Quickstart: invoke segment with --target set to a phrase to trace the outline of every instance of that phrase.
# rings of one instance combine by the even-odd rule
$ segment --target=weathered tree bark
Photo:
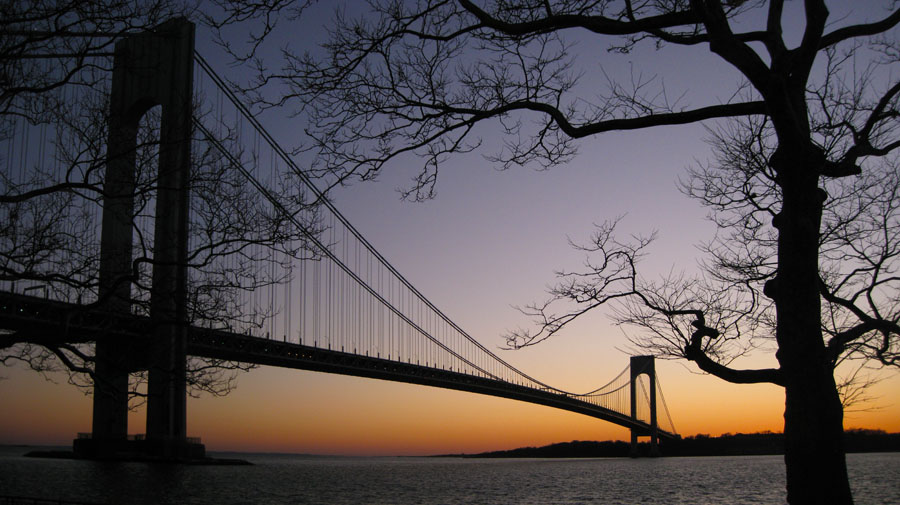
[[[829,368],[805,359],[806,363],[795,363],[786,387],[785,426],[785,455],[788,502],[793,505],[804,504],[853,504],[848,480],[843,443],[842,409]]]
[[[852,504],[843,445],[843,411],[833,376],[833,365],[827,357],[821,326],[821,305],[818,268],[819,238],[823,202],[827,196],[818,186],[821,156],[815,146],[785,147],[783,143],[771,161],[778,174],[783,193],[782,207],[773,224],[779,231],[777,276],[766,285],[766,294],[774,300],[777,311],[776,337],[779,349],[776,355],[783,373],[786,398],[784,417],[785,451],[788,502],[792,504]]]

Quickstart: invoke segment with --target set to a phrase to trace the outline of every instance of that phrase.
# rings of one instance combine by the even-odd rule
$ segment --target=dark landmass
[[[698,435],[677,440],[660,440],[660,451],[663,456],[712,456],[735,455],[778,455],[784,453],[784,437],[782,433],[763,432],[750,434],[727,434],[716,437],[705,435]],[[590,457],[628,457],[631,453],[630,443],[619,441],[572,441],[540,447],[527,447],[503,451],[496,451],[477,454],[460,454],[451,456],[474,458],[567,458]],[[855,430],[845,431],[845,448],[848,453],[865,452],[900,452],[900,433],[889,433],[879,430]],[[641,442],[639,452],[643,454],[649,454],[649,444]]]

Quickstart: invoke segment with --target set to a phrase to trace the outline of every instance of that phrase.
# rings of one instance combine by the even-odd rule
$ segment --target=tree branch
[[[818,49],[823,49],[853,38],[877,35],[885,32],[900,24],[900,11],[895,11],[880,21],[872,23],[854,25],[840,28],[821,37],[818,44]]]
[[[469,0],[459,0],[460,5],[479,20],[482,26],[508,35],[515,36],[531,35],[569,28],[584,28],[594,33],[606,35],[627,35],[673,27],[695,24],[699,21],[691,10],[670,12],[629,21],[621,21],[601,16],[566,14],[548,14],[545,18],[523,22],[506,22],[489,14]]]

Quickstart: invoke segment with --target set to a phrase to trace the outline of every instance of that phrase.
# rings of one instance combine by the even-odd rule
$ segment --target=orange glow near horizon
[[[200,436],[209,451],[272,452],[341,455],[420,455],[472,453],[577,440],[629,440],[628,430],[587,416],[517,401],[443,389],[335,375],[263,367],[241,377],[239,387],[227,397],[189,399],[189,436]],[[731,385],[710,377],[688,374],[680,388],[668,387],[667,399],[676,427],[683,436],[781,430],[783,399],[779,387]],[[51,384],[30,371],[10,369],[6,380],[0,382],[0,394],[6,414],[0,418],[0,444],[69,445],[77,433],[90,431],[90,399],[67,384]],[[883,393],[895,395],[873,412],[847,413],[845,427],[900,432],[900,409],[889,400],[896,397],[900,380],[895,377],[883,382]],[[130,433],[143,432],[143,410],[130,415]]]

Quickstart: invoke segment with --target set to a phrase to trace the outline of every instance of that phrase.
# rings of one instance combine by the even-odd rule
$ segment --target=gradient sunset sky
[[[336,190],[335,205],[411,283],[463,329],[508,362],[541,381],[571,391],[587,391],[606,383],[627,365],[630,352],[624,332],[635,330],[612,326],[602,313],[594,314],[540,345],[516,351],[499,350],[504,331],[530,324],[514,307],[543,300],[555,270],[578,268],[583,258],[567,244],[588,239],[594,223],[625,215],[618,229],[621,234],[659,232],[641,268],[648,279],[674,271],[693,272],[700,257],[695,245],[713,236],[714,226],[705,219],[705,209],[679,192],[675,183],[687,168],[710,158],[701,124],[626,133],[611,133],[581,141],[579,156],[570,164],[543,172],[522,168],[501,172],[482,157],[501,140],[487,127],[481,131],[487,150],[453,158],[440,170],[436,199],[421,203],[402,202],[396,189],[405,186],[418,169],[412,158],[393,165],[378,181]],[[590,417],[515,401],[441,389],[319,373],[263,367],[240,376],[237,390],[226,397],[189,399],[188,435],[201,437],[209,450],[269,451],[329,454],[423,454],[477,452],[574,440],[628,439],[628,430]],[[782,430],[784,399],[781,388],[769,385],[730,385],[680,361],[657,361],[657,369],[674,423],[681,435]],[[19,366],[0,369],[0,444],[70,444],[76,433],[91,431],[90,399],[57,375],[54,384]],[[739,76],[698,48],[655,50],[647,46],[622,57],[606,54],[604,43],[584,37],[576,49],[592,54],[585,79],[597,74],[600,63],[609,71],[628,69],[631,64],[663,77],[673,95],[685,94],[686,104],[707,102],[703,94],[727,95]],[[870,390],[876,399],[866,411],[845,413],[845,426],[900,431],[900,373],[880,373],[884,379]],[[332,15],[330,4],[311,12],[279,42],[313,45],[323,40],[323,29]],[[259,118],[287,147],[293,145],[302,126],[268,112]],[[197,47],[223,75],[240,76],[239,69],[229,68],[202,28],[198,30]],[[735,364],[744,367],[776,367],[773,353],[761,350]],[[131,415],[129,432],[143,433],[143,410]]]

